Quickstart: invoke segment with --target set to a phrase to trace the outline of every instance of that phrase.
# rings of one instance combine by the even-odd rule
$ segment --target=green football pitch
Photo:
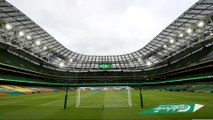
[[[42,94],[22,95],[17,95],[0,97],[0,120],[61,120],[65,119],[70,120],[123,120],[169,120],[181,120],[204,119],[209,119],[213,118],[213,94],[209,93],[201,93],[179,92],[157,91],[143,91],[144,105],[143,109],[140,108],[139,90],[132,90],[132,101],[133,107],[110,107],[102,108],[104,107],[96,108],[76,108],[76,95],[77,93],[73,91],[69,93],[66,110],[63,109],[65,92],[51,93]],[[140,112],[156,106],[163,104],[176,104],[174,103],[180,104],[195,103],[204,105],[205,106],[193,113],[188,113],[166,114],[156,114],[142,115],[138,113]],[[91,98],[101,101],[105,104],[105,102],[116,101],[113,94],[124,94],[117,92],[112,92],[111,95],[103,94],[99,92],[94,93],[83,96],[88,98],[88,100]],[[87,103],[87,98],[84,98],[84,105],[86,101]],[[121,102],[127,99],[119,99]]]

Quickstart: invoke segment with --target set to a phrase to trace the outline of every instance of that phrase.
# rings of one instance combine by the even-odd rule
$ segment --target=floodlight
[[[20,37],[24,36],[24,32],[22,31],[20,31],[19,34],[19,36],[22,36]]]
[[[169,42],[170,42],[172,45],[175,41],[172,37]]]
[[[183,38],[184,34],[182,33],[180,33],[179,36],[181,38]]]
[[[149,61],[147,62],[146,63],[147,66],[151,66],[153,64]]]
[[[31,39],[31,36],[29,35],[28,34],[26,38],[29,40]]]
[[[212,32],[211,30],[210,35],[213,36],[213,31]]]
[[[36,40],[35,43],[35,44],[39,46],[41,44],[40,40]]]
[[[61,68],[64,67],[64,63],[62,62],[60,63],[59,64],[59,65]]]
[[[199,23],[198,21],[197,27],[201,27],[200,28],[204,26],[204,21],[200,21]]]
[[[7,30],[11,30],[12,28],[13,27],[9,24],[6,24],[5,27]]]
[[[163,45],[164,48],[167,48],[167,45]]]
[[[48,48],[45,46],[43,46],[43,50],[46,50]]]
[[[70,57],[69,62],[73,62],[73,59],[71,58]]]
[[[186,31],[186,33],[190,34],[194,31],[190,28],[188,28]]]

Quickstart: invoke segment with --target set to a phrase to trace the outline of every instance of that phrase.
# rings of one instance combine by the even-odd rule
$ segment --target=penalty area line
[[[57,102],[58,100],[50,102],[40,105],[40,106],[44,106]]]

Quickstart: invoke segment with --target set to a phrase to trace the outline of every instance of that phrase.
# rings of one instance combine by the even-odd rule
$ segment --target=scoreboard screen
[[[112,69],[112,64],[99,64],[98,67],[100,69]]]

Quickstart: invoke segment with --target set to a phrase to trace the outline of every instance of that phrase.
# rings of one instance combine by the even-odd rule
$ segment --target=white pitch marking
[[[49,102],[41,105],[42,106],[48,105],[56,102],[57,101],[59,100],[57,100],[55,101]]]

